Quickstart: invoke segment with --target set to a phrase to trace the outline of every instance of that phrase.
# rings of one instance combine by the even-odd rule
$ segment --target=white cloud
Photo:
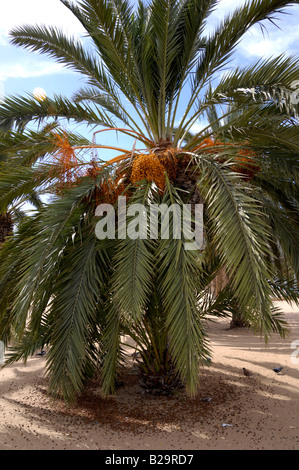
[[[83,33],[83,28],[79,21],[75,17],[59,0],[9,0],[2,3],[0,10],[0,42],[4,42],[6,39],[10,30],[15,27],[26,24],[32,25],[37,24],[54,25],[62,28],[68,34],[72,34],[79,35]]]
[[[66,69],[60,64],[54,62],[42,61],[40,62],[29,62],[26,64],[0,64],[0,81],[4,81],[10,78],[23,78],[38,77],[50,74],[68,72],[70,71]]]
[[[211,14],[208,20],[206,32],[212,33],[222,20],[227,17],[230,13],[234,11],[241,5],[245,3],[245,0],[220,0]]]
[[[216,16],[226,16],[229,12],[233,11],[240,6],[246,3],[246,0],[221,0],[216,7],[215,12]]]
[[[257,26],[251,29],[250,33],[247,33],[240,45],[240,51],[250,56],[263,57],[277,56],[286,52],[289,54],[293,52],[298,51],[299,29],[287,24],[283,24],[282,31],[278,29],[269,31],[269,33],[262,34],[261,30]]]
[[[193,134],[197,134],[199,133],[205,128],[207,124],[203,123],[196,123],[191,126],[190,131]]]

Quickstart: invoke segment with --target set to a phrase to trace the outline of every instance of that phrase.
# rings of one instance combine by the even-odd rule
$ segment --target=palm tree
[[[293,85],[299,78],[299,64],[296,58],[283,56],[257,62],[246,68],[228,68],[229,61],[243,35],[254,25],[270,20],[296,1],[258,0],[249,1],[223,20],[211,35],[205,35],[206,21],[218,3],[213,0],[155,0],[133,4],[126,0],[82,0],[77,3],[61,0],[82,24],[90,40],[86,46],[54,27],[26,26],[15,28],[11,33],[12,43],[49,56],[84,76],[86,84],[72,99],[60,96],[38,100],[34,96],[8,97],[0,107],[1,144],[10,157],[0,173],[0,211],[32,191],[50,194],[49,202],[33,216],[23,221],[0,253],[0,337],[15,343],[9,362],[27,358],[39,348],[47,346],[47,369],[51,394],[71,400],[79,394],[87,379],[99,371],[103,395],[114,393],[117,375],[125,353],[123,337],[128,336],[136,343],[140,372],[145,386],[168,390],[181,383],[192,396],[198,390],[200,366],[209,363],[210,350],[206,328],[206,317],[230,315],[240,307],[252,327],[266,338],[272,333],[286,334],[287,326],[280,311],[271,303],[273,294],[290,301],[299,299],[293,280],[298,274],[298,236],[295,228],[298,223],[298,124]],[[101,203],[112,202],[118,215],[120,194],[125,197],[128,208],[137,203],[148,209],[154,204],[191,204],[192,214],[197,203],[203,203],[205,246],[198,250],[185,250],[185,238],[174,238],[174,223],[170,228],[170,238],[130,237],[97,239],[95,209]],[[63,129],[61,119],[99,127],[90,139]],[[132,138],[131,148],[119,148],[112,137],[111,146],[97,144],[99,136],[108,131]],[[223,266],[229,273],[229,282],[215,298],[209,294],[211,282]],[[192,125],[214,115],[214,119],[196,135],[191,134]],[[116,157],[104,162],[97,154],[102,148],[119,151]],[[279,262],[277,252],[283,253],[285,270]],[[40,125],[36,131],[29,127],[33,123]]]
[[[40,209],[42,206],[42,202],[38,194],[34,190],[26,196],[25,201],[22,197],[18,201],[14,206],[7,207],[5,211],[1,214],[0,212],[0,244],[4,243],[5,239],[12,234],[14,225],[16,224],[26,216],[25,212],[22,209],[23,204],[26,202],[30,204],[37,209]],[[0,169],[2,164],[6,162],[8,157],[7,152],[7,148],[3,145],[0,150]]]
[[[0,214],[0,245],[2,244],[7,237],[7,236],[11,234],[13,229],[13,224],[12,219],[10,213],[5,211],[4,213]],[[0,155],[0,165],[4,158],[4,157]]]

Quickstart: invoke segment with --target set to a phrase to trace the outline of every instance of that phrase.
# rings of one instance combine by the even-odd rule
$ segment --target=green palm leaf
[[[113,295],[113,301],[117,307],[126,315],[137,321],[141,317],[148,299],[151,294],[152,284],[152,271],[154,262],[154,258],[148,238],[148,234],[149,228],[145,228],[144,239],[141,235],[135,237],[134,233],[128,234],[125,239],[118,241],[114,259],[114,273],[112,277],[111,284]],[[131,200],[127,210],[129,210],[131,204],[140,204],[140,208],[144,207],[148,207],[147,201],[151,185],[148,183],[140,186]],[[127,219],[127,232],[137,216],[133,215]],[[143,227],[136,227],[138,232]]]
[[[260,203],[245,189],[239,175],[230,171],[230,164],[216,165],[212,159],[203,158],[197,162],[204,171],[199,185],[207,206],[217,249],[225,266],[231,274],[233,288],[240,304],[244,310],[248,307],[253,311],[259,311],[259,316],[253,319],[259,329],[263,331],[265,338],[271,331],[271,306],[269,281],[272,272],[266,262],[269,251],[270,226],[265,219]]]
[[[53,299],[50,305],[50,316],[51,327],[50,338],[51,346],[47,356],[47,368],[50,378],[50,391],[55,396],[62,396],[68,401],[73,400],[81,390],[84,383],[86,367],[92,358],[88,346],[90,335],[97,320],[97,307],[100,295],[101,272],[104,267],[99,263],[96,240],[92,232],[90,236],[90,228],[86,227],[82,234],[84,242],[79,241],[65,252],[61,265],[60,274],[57,279]],[[89,235],[85,238],[85,229]],[[69,270],[70,262],[73,267]]]
[[[64,118],[68,120],[73,119],[78,122],[84,122],[88,124],[93,124],[104,125],[108,127],[115,127],[114,123],[110,119],[107,114],[96,106],[93,108],[87,105],[82,106],[78,103],[75,103],[66,98],[55,95],[53,99],[47,98],[43,101],[36,100],[32,94],[27,97],[6,97],[0,107],[0,129],[5,131],[9,129],[14,125],[20,130],[30,122],[36,122],[39,124],[49,118],[53,119]]]
[[[162,240],[159,248],[158,283],[161,287],[162,302],[167,316],[167,326],[169,333],[169,345],[175,366],[180,375],[182,382],[186,384],[188,392],[192,395],[196,393],[199,381],[199,365],[208,355],[208,350],[205,331],[203,325],[201,309],[197,301],[197,293],[201,286],[198,283],[199,273],[201,269],[201,264],[197,252],[192,250],[185,250],[184,239],[176,239],[170,235],[170,239]],[[182,209],[182,201],[172,186],[168,182],[168,190],[164,198],[164,204],[178,204]]]

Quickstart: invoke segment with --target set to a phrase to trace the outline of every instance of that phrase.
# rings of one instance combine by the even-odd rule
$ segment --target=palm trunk
[[[172,360],[169,348],[168,333],[166,323],[166,316],[163,312],[163,307],[157,291],[149,304],[147,314],[143,318],[142,326],[135,326],[134,333],[131,337],[138,346],[140,354],[135,358],[138,365],[140,380],[140,385],[149,392],[156,394],[171,394],[177,389],[181,387],[181,382]]]
[[[245,320],[240,311],[237,313],[233,313],[232,315],[232,319],[230,323],[230,328],[243,327],[248,327],[249,325],[247,321]]]
[[[219,272],[211,284],[211,291],[213,296],[216,297],[226,286],[229,280],[225,267],[222,267],[219,271]],[[231,329],[237,327],[247,327],[249,326],[247,321],[246,321],[242,315],[241,311],[240,310],[237,312],[232,314],[232,318],[230,323],[230,327]]]
[[[215,278],[211,283],[211,288],[213,296],[215,297],[219,294],[222,289],[224,289],[227,284],[229,280],[227,275],[225,267],[221,267],[218,274],[217,274]]]
[[[13,225],[11,217],[9,213],[5,213],[7,214],[0,215],[0,244],[2,244],[5,240],[7,236],[11,234],[13,229]]]

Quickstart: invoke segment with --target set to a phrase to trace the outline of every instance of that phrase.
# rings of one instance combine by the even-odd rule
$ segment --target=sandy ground
[[[180,393],[171,398],[150,396],[139,386],[134,364],[130,364],[117,396],[105,400],[101,399],[96,384],[91,385],[74,407],[66,408],[63,403],[54,403],[47,397],[47,381],[44,376],[45,357],[33,357],[26,365],[16,364],[0,371],[0,450],[61,450],[65,449],[92,450],[218,450],[261,449],[292,450],[299,449],[299,309],[279,302],[284,309],[292,333],[286,340],[274,335],[266,348],[261,338],[245,328],[229,329],[228,320],[209,324],[213,355],[213,364],[202,372],[201,386],[197,398],[191,399]],[[277,366],[284,366],[281,374],[275,374],[272,369]],[[254,374],[250,377],[243,376],[243,366]],[[291,342],[298,340],[298,349],[291,349]]]

